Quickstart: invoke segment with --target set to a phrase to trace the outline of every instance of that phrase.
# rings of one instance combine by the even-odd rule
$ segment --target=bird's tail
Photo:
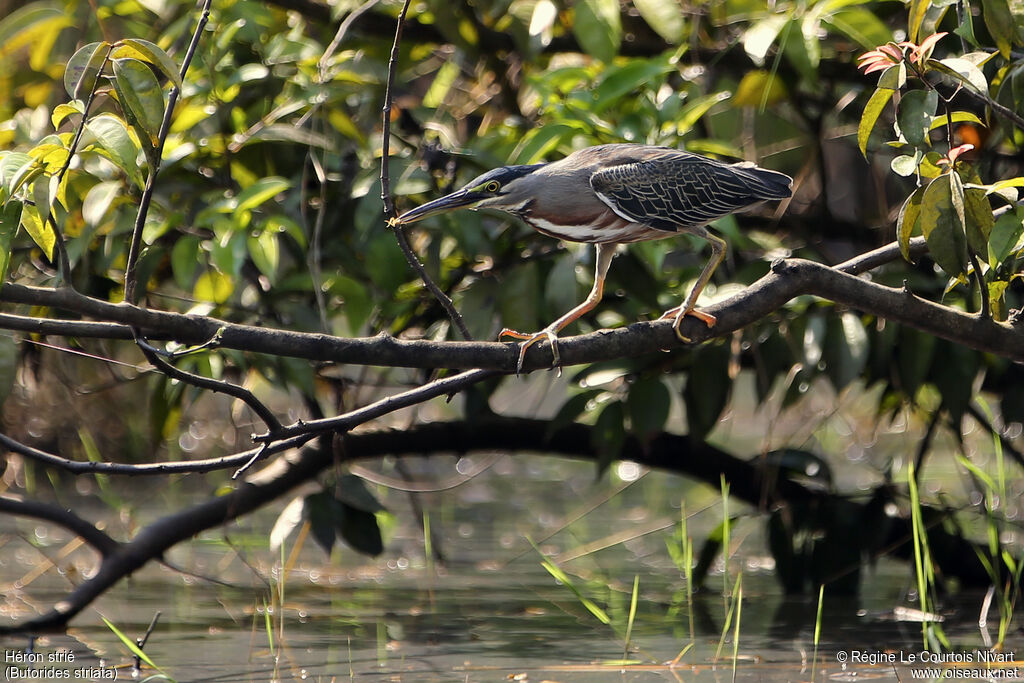
[[[745,161],[732,165],[744,178],[753,197],[764,200],[785,199],[792,196],[792,188],[793,178],[783,173],[762,168],[750,162]]]

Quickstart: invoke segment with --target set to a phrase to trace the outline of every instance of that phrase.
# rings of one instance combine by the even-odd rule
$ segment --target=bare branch
[[[104,532],[91,523],[81,518],[69,509],[36,501],[25,500],[8,495],[0,496],[0,513],[48,521],[56,524],[70,531],[80,537],[102,555],[107,556],[117,550],[120,544]]]

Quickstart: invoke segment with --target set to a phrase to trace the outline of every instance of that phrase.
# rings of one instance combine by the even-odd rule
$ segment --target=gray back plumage
[[[704,225],[729,214],[746,209],[765,201],[790,197],[792,180],[784,174],[758,167],[748,162],[729,164],[669,148],[648,148],[643,148],[645,158],[609,166],[593,173],[590,178],[590,185],[599,198],[617,214],[628,220],[660,230],[673,231]]]

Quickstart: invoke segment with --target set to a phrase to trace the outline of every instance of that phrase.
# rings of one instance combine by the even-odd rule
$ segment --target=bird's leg
[[[499,337],[510,337],[521,340],[516,372],[517,374],[521,372],[528,348],[536,342],[547,339],[551,344],[553,359],[553,367],[558,366],[560,361],[557,345],[557,333],[562,329],[594,308],[602,300],[605,277],[618,244],[607,244],[597,243],[596,248],[595,278],[592,289],[584,301],[537,333],[524,333],[506,328],[499,333]]]
[[[674,318],[673,328],[678,338],[684,342],[691,342],[689,338],[681,334],[680,325],[684,317],[688,315],[698,318],[710,328],[717,322],[714,316],[695,309],[696,302],[715,270],[725,257],[726,242],[720,238],[705,231],[701,236],[709,242],[712,250],[712,256],[700,275],[683,303],[665,312],[659,319]]]

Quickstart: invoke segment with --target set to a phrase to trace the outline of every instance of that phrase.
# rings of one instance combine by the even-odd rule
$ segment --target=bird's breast
[[[527,205],[514,213],[535,230],[549,236],[568,241],[584,243],[625,243],[670,237],[673,233],[655,229],[629,221],[608,210],[589,215],[574,215],[567,212],[554,221]]]

